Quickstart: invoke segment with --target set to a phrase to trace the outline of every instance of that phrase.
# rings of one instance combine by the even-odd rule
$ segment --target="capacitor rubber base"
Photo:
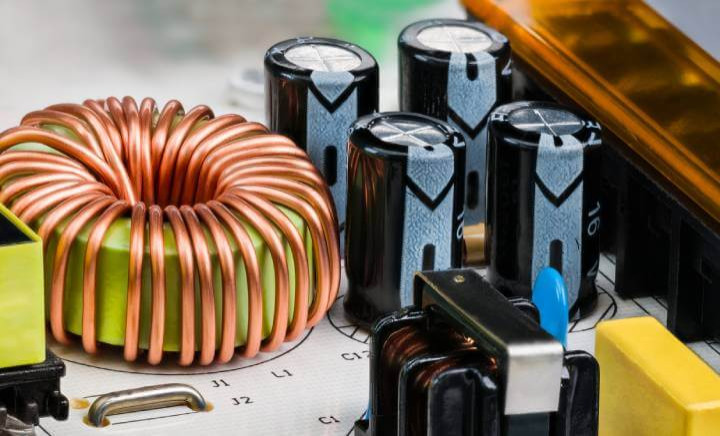
[[[574,309],[569,312],[570,320],[575,320],[584,318],[591,315],[594,311],[597,305],[598,299],[597,287],[594,283],[592,287],[596,288],[595,292],[591,292],[583,298],[579,299]]]
[[[369,430],[369,420],[365,419],[361,419],[356,421],[353,428],[353,432],[354,436],[368,436],[370,435]]]
[[[37,364],[7,368],[0,370],[0,414],[11,414],[25,423],[37,425],[40,417],[50,416],[57,420],[66,420],[68,416],[69,405],[68,400],[60,391],[60,378],[65,375],[65,366],[61,359],[55,356],[51,351],[47,350],[47,356],[45,361]]]

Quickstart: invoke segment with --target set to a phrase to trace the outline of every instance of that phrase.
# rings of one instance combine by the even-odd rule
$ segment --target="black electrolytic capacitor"
[[[548,265],[561,273],[568,289],[568,305],[573,316],[579,308],[581,316],[592,309],[597,301],[595,282],[599,264],[601,129],[598,123],[556,104],[537,102],[516,102],[499,107],[493,112],[489,123],[488,184],[488,217],[487,228],[490,246],[489,278],[497,288],[514,295],[529,297],[534,282],[540,270]]]
[[[322,173],[330,188],[336,207],[341,233],[342,245],[346,208],[347,143],[349,126],[360,116],[378,111],[379,90],[378,85],[378,67],[374,58],[365,50],[353,44],[329,38],[304,37],[287,40],[276,44],[268,50],[265,57],[266,103],[267,122],[272,131],[288,136],[300,147],[306,150],[311,160]]]
[[[481,23],[454,19],[431,19],[417,22],[406,27],[398,38],[400,77],[400,110],[421,113],[445,120],[463,134],[466,140],[466,176],[465,227],[486,222],[486,129],[488,116],[495,106],[509,102],[511,98],[511,71],[510,44],[505,36]]]
[[[348,146],[348,208],[346,232],[346,269],[349,287],[344,302],[345,310],[360,322],[368,324],[380,316],[411,304],[413,275],[420,270],[440,270],[459,266],[462,258],[463,191],[465,144],[462,136],[446,123],[420,114],[393,112],[362,117],[352,126]]]

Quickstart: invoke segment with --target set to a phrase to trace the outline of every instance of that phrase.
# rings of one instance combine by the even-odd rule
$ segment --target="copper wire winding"
[[[159,111],[153,99],[143,99],[139,106],[132,98],[88,100],[81,104],[58,104],[27,114],[19,125],[0,134],[0,201],[37,230],[47,251],[49,238],[59,231],[54,254],[49,306],[51,334],[62,344],[71,341],[64,321],[65,280],[72,246],[83,229],[89,229],[83,264],[82,299],[82,346],[87,353],[98,352],[96,329],[97,260],[108,229],[119,219],[130,217],[129,258],[124,356],[129,362],[138,359],[144,264],[150,263],[152,300],[147,358],[152,365],[162,362],[166,315],[165,223],[174,236],[179,261],[181,312],[179,364],[188,365],[194,361],[197,342],[199,364],[230,361],[236,352],[237,284],[236,258],[244,267],[248,296],[247,339],[239,354],[251,358],[260,351],[272,351],[321,319],[337,296],[340,280],[337,218],[328,188],[306,154],[285,137],[270,134],[262,124],[248,122],[238,114],[215,117],[210,107],[198,106],[185,113],[181,104],[173,99]],[[263,340],[263,307],[260,263],[246,226],[255,229],[266,245],[274,266],[275,300],[271,331]],[[279,207],[293,210],[305,221],[312,245],[312,267],[302,234]],[[43,151],[9,149],[30,141],[50,147]],[[216,251],[221,277],[219,286],[214,282],[211,247]],[[216,313],[215,294],[221,295],[222,309]],[[290,291],[294,296],[294,310],[290,313]],[[222,327],[216,332],[216,317],[220,317]],[[292,284],[288,268],[296,268]],[[195,317],[196,304],[200,309],[200,320]],[[200,340],[196,341],[195,334],[198,321]],[[145,257],[146,243],[149,247],[149,258]],[[200,297],[196,300],[196,282]]]

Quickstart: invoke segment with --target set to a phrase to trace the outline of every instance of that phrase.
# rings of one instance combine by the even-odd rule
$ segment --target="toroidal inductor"
[[[198,106],[186,112],[178,101],[169,101],[160,111],[149,97],[138,105],[131,97],[87,100],[82,104],[60,104],[27,114],[19,125],[0,134],[0,201],[36,230],[44,241],[50,329],[60,343],[69,343],[71,334],[81,335],[83,348],[89,353],[97,352],[99,342],[123,347],[126,360],[133,361],[145,349],[149,363],[158,364],[164,352],[179,352],[179,364],[192,364],[197,350],[199,364],[230,361],[238,347],[244,358],[275,349],[284,341],[294,339],[321,319],[337,296],[340,279],[337,215],[327,186],[307,155],[291,141],[237,115],[215,116],[208,106]]]

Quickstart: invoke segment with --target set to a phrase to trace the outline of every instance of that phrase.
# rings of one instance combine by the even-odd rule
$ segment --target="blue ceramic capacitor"
[[[533,288],[532,299],[533,302],[540,312],[540,323],[542,328],[554,337],[566,347],[567,345],[567,335],[569,322],[567,289],[562,277],[557,270],[548,267],[541,270],[537,277]]]

